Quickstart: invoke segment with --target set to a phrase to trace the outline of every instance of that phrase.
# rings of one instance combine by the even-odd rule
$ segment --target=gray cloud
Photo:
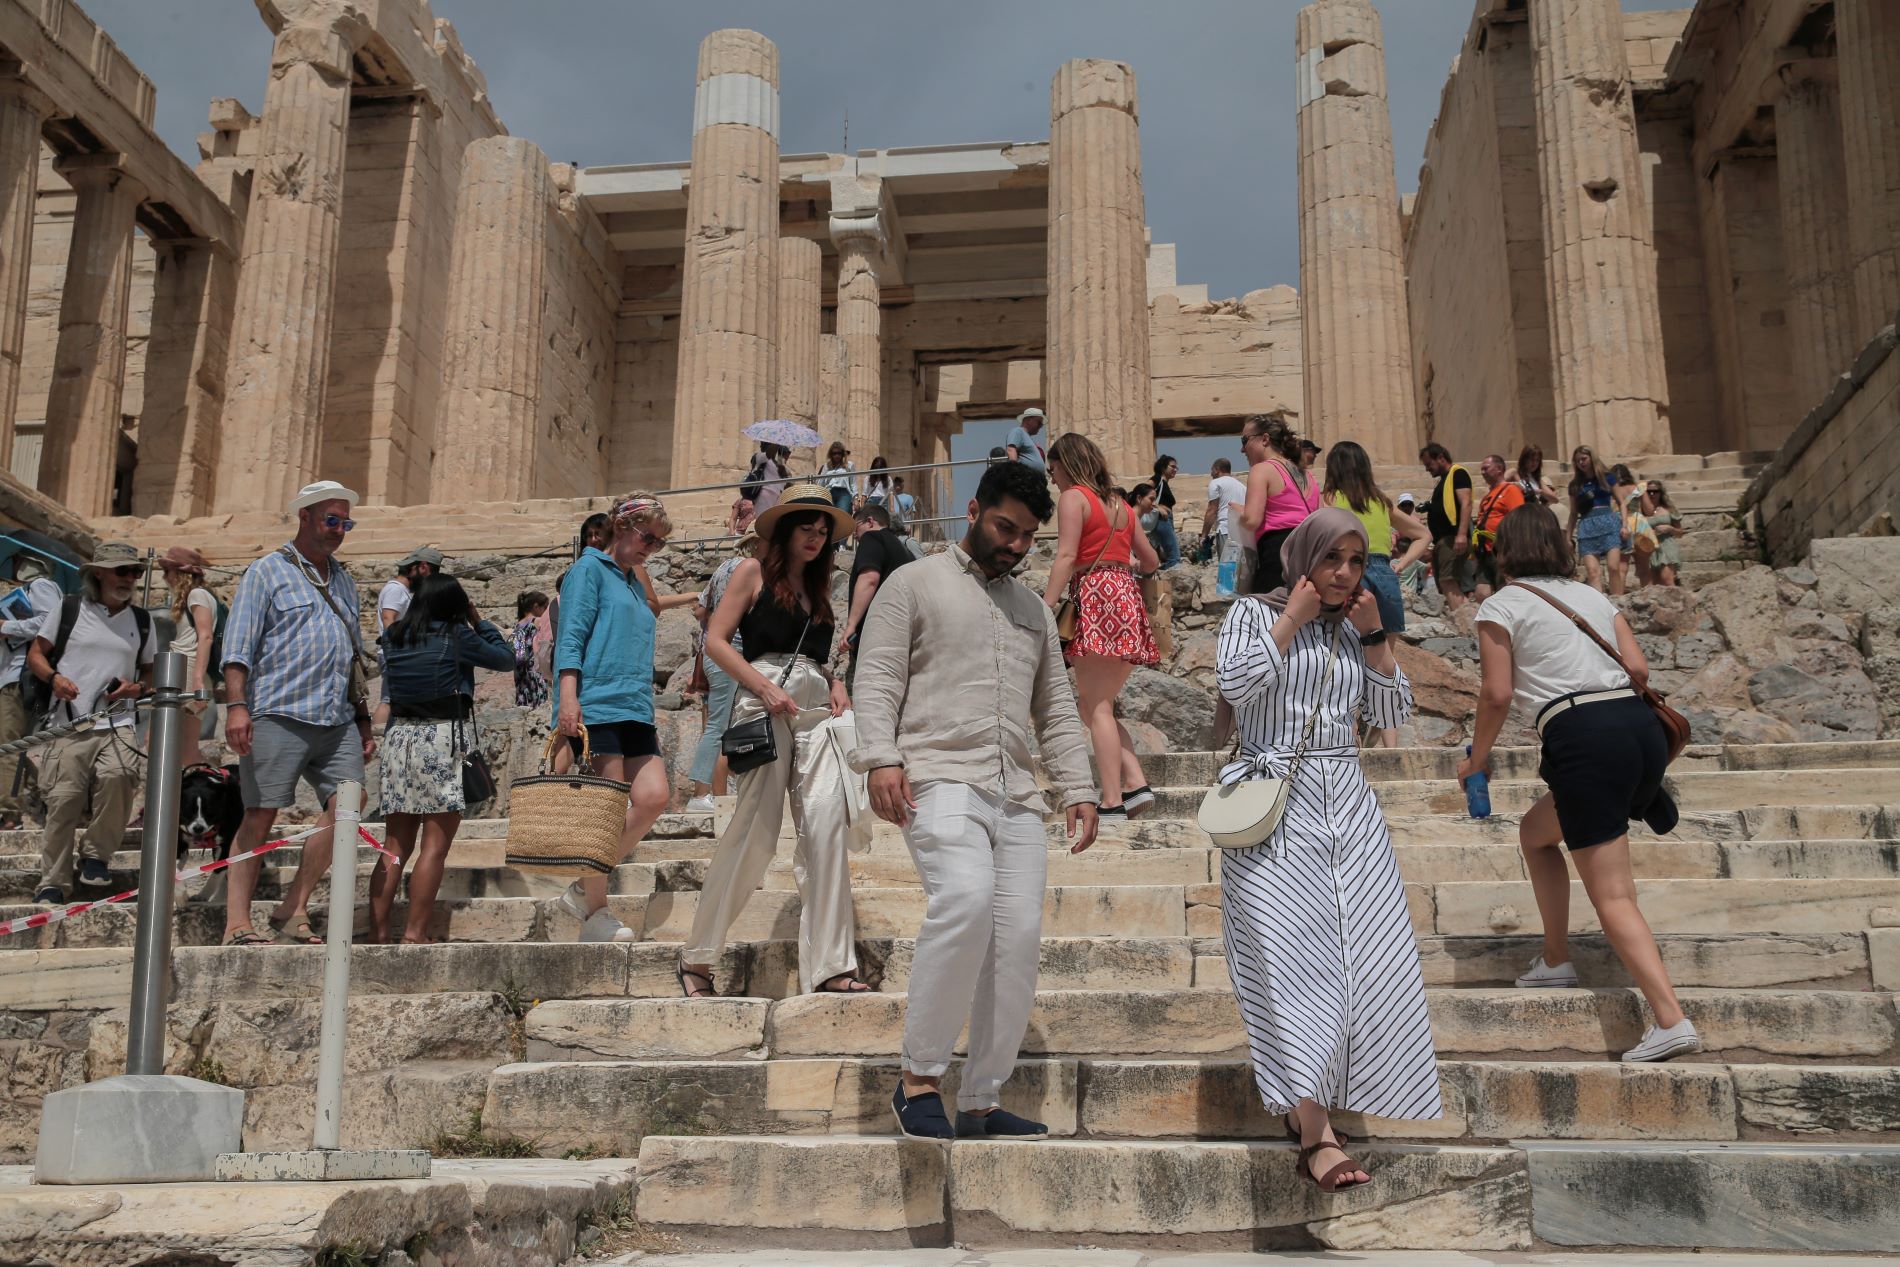
[[[848,113],[851,148],[1041,139],[1047,135],[1049,78],[1067,57],[1102,56],[1131,62],[1138,77],[1148,217],[1156,240],[1178,242],[1180,277],[1224,296],[1298,279],[1292,71],[1295,0],[1062,0],[863,4],[861,0],[647,0],[435,0],[436,15],[450,19],[489,80],[491,98],[510,131],[534,139],[555,159],[591,165],[679,160],[688,156],[696,44],[712,28],[748,25],[780,45],[785,152],[840,150]],[[260,109],[272,39],[245,0],[87,0],[86,7],[158,86],[158,128],[165,141],[192,163],[210,97],[234,96]],[[1412,188],[1447,69],[1470,22],[1473,0],[1390,0],[1382,5],[1400,190]],[[1632,0],[1630,9],[1681,7],[1680,0]]]

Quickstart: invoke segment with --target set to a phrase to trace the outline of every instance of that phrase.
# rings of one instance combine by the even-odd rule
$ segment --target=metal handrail
[[[986,457],[981,458],[949,460],[940,462],[878,468],[875,472],[866,467],[850,472],[852,479],[863,479],[874,473],[880,475],[894,475],[917,471],[927,471],[967,466],[986,466],[1009,459]],[[659,490],[653,495],[660,498],[701,492],[739,489],[753,480],[742,479],[737,481]],[[814,481],[822,477],[820,472],[812,472],[807,477],[789,473],[784,483],[809,479]]]

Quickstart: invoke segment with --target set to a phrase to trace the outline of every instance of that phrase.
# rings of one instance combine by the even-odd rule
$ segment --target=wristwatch
[[[1360,635],[1360,642],[1362,646],[1374,646],[1384,643],[1388,637],[1388,632],[1382,628],[1371,633]]]

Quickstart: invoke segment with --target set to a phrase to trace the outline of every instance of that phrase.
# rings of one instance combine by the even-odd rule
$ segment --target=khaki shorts
[[[1431,556],[1433,574],[1442,592],[1446,589],[1448,578],[1453,578],[1461,592],[1468,594],[1475,590],[1477,581],[1475,560],[1468,551],[1461,555],[1456,552],[1454,538],[1438,538],[1433,541]]]

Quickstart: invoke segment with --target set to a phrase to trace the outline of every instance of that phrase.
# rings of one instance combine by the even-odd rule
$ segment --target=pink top
[[[1283,490],[1278,494],[1270,494],[1267,500],[1260,533],[1294,528],[1319,507],[1320,489],[1317,482],[1310,482],[1303,493],[1285,463],[1277,459],[1267,459],[1278,466],[1284,482]]]

